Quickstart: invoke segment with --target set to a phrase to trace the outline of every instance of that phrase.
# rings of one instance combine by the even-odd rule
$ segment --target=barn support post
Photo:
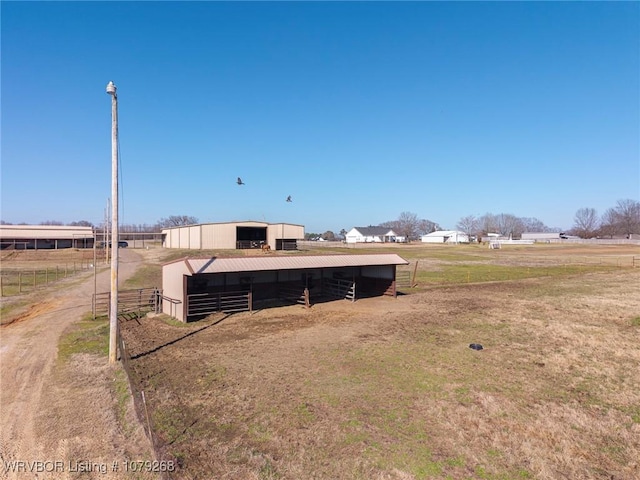
[[[304,293],[305,308],[310,308],[310,300],[309,289],[306,287],[305,286]]]

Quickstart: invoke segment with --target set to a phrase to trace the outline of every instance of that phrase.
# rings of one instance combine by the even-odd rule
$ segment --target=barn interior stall
[[[236,229],[236,249],[259,249],[267,243],[267,227],[254,227],[238,226]]]
[[[342,299],[355,301],[359,298],[384,295],[396,296],[396,265],[408,265],[407,261],[395,254],[372,254],[368,255],[330,255],[316,256],[189,259],[179,260],[163,266],[163,312],[185,322],[197,320],[216,312],[222,311],[228,313],[278,306],[300,304],[308,308],[314,303]]]

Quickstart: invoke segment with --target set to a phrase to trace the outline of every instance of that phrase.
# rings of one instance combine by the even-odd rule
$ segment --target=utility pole
[[[110,200],[108,197],[105,210],[105,227],[103,231],[103,240],[105,251],[105,264],[110,264],[110,246],[109,248],[110,243],[109,239],[110,223],[111,223],[110,218]]]
[[[111,80],[106,87],[106,91],[112,98],[112,177],[111,242],[111,282],[109,315],[110,319],[109,363],[115,363],[117,359],[118,314],[118,259],[119,255],[118,248],[118,152],[118,124],[116,87]]]

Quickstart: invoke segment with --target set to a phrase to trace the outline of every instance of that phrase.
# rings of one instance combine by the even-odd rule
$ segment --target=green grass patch
[[[2,296],[12,296],[32,292],[54,284],[58,281],[71,277],[79,273],[87,273],[93,270],[85,266],[76,265],[72,264],[61,267],[33,269],[3,269],[2,274]]]
[[[126,421],[126,417],[127,405],[131,397],[130,393],[128,380],[125,371],[120,368],[116,370],[113,385],[116,401],[116,416],[120,425],[126,430],[130,428]]]
[[[108,356],[109,342],[109,320],[105,317],[99,317],[95,320],[91,319],[90,313],[80,321],[74,324],[66,330],[60,340],[58,347],[58,360],[65,362],[74,354],[83,353],[95,354],[103,356]]]
[[[136,270],[135,274],[124,282],[123,289],[150,288],[156,287],[161,288],[162,282],[162,266],[158,264],[148,264],[142,266]]]
[[[520,280],[529,278],[552,277],[583,274],[593,272],[610,271],[615,267],[583,265],[539,266],[511,266],[487,264],[458,264],[454,265],[443,265],[437,270],[418,270],[415,281],[420,284],[434,285],[441,284],[457,284]]]
[[[640,316],[638,316],[633,318],[632,318],[630,322],[630,325],[636,327],[640,326]]]
[[[32,304],[29,300],[24,299],[17,301],[11,301],[11,303],[7,303],[0,308],[0,325],[4,325],[13,322],[19,311]]]

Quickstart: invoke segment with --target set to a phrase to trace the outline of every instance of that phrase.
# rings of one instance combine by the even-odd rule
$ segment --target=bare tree
[[[623,200],[618,200],[615,208],[617,223],[620,234],[621,233],[628,236],[635,233],[640,233],[640,202],[630,199],[625,199]]]
[[[598,233],[600,236],[612,238],[616,235],[618,230],[617,219],[617,214],[614,208],[610,208],[605,211],[601,218],[600,227]]]
[[[397,221],[397,229],[396,233],[401,236],[405,237],[409,240],[416,238],[418,235],[418,223],[419,219],[415,213],[405,211],[400,214]]]
[[[581,208],[576,213],[574,219],[574,226],[572,230],[572,233],[582,238],[591,238],[595,235],[599,225],[597,211],[593,208]]]
[[[64,225],[64,223],[60,221],[52,220],[48,220],[40,223],[40,225],[45,225],[60,226]]]
[[[329,241],[333,241],[336,239],[333,231],[326,231],[320,236],[325,240]]]
[[[85,220],[81,220],[79,221],[75,221],[68,224],[71,226],[80,226],[91,227],[95,226],[90,222]]]
[[[432,221],[424,219],[419,219],[415,213],[407,212],[406,211],[401,213],[397,220],[389,221],[379,224],[381,226],[392,229],[398,236],[402,236],[409,240],[417,239],[420,235],[433,232],[439,228],[438,224]]]
[[[456,228],[465,233],[470,239],[472,235],[478,234],[480,229],[479,226],[479,219],[473,215],[469,215],[460,219],[456,225]]]
[[[506,214],[502,213],[495,216],[498,231],[501,235],[510,237],[517,238],[521,237],[524,229],[522,221],[519,218],[512,214]]]
[[[196,217],[183,215],[177,216],[168,216],[170,217],[160,219],[156,224],[156,228],[159,230],[163,228],[167,228],[197,224],[198,220]]]
[[[478,219],[479,232],[481,235],[485,235],[489,233],[495,233],[498,231],[498,227],[497,223],[496,216],[490,213],[487,213]]]
[[[524,232],[548,232],[553,230],[549,227],[548,227],[540,220],[536,218],[530,218],[524,217],[519,219],[523,222]]]
[[[419,221],[417,227],[418,231],[418,235],[422,235],[426,234],[431,233],[440,229],[440,226],[436,223],[432,221],[424,219]]]

